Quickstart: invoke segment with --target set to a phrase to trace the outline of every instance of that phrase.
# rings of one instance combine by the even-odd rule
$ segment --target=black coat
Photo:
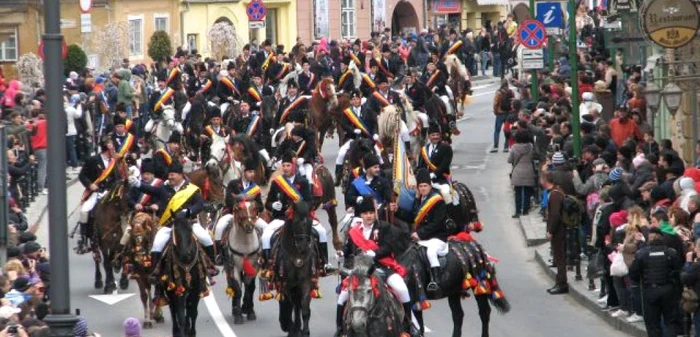
[[[341,116],[340,121],[341,125],[345,131],[346,138],[351,139],[356,139],[360,137],[372,137],[373,135],[378,133],[377,116],[375,112],[368,108],[367,104],[360,107],[360,116],[358,116],[364,123],[370,135],[364,135],[362,132],[360,135],[356,135],[353,131],[357,128],[344,113]],[[350,109],[352,110],[352,106]]]
[[[390,224],[382,221],[375,221],[369,240],[375,241],[380,248],[375,251],[375,261],[392,255],[392,253],[399,254],[401,253],[396,246],[396,240],[392,232]],[[353,259],[354,257],[363,253],[352,240],[349,235],[343,249],[343,253],[345,257],[344,268],[353,268]]]
[[[78,177],[81,183],[86,189],[102,174],[106,167],[102,159],[101,154],[99,154],[88,159],[84,166],[82,167]],[[108,178],[99,183],[98,186],[101,190],[110,189],[119,179],[117,170],[113,170],[110,174]]]
[[[264,85],[261,90],[251,85],[248,90],[252,90],[256,91],[261,100],[265,96],[270,96],[274,95],[274,91],[270,86]],[[244,99],[250,106],[250,111],[259,111],[260,107],[257,105],[258,101],[247,91],[245,95]]]
[[[162,92],[158,90],[153,91],[149,98],[149,108],[151,112],[155,112],[155,106],[167,89],[167,88]],[[176,95],[173,95],[162,104],[167,105],[174,105],[174,96]],[[111,105],[110,106],[113,110],[114,106]],[[158,111],[163,108],[161,106],[158,110]]]
[[[432,95],[431,90],[423,83],[417,80],[415,83],[405,90],[406,94],[410,99],[414,109],[421,110]]]
[[[241,196],[244,190],[243,183],[241,179],[237,179],[230,181],[226,188],[225,197],[225,205],[228,210],[232,210],[236,202],[240,200],[235,196]],[[262,201],[261,194],[258,194],[255,199],[256,204],[257,206],[258,212],[262,212],[264,208]]]
[[[352,92],[355,88],[354,80],[354,76],[350,70],[346,70],[347,75],[344,78],[343,82],[341,83],[340,84],[341,77],[342,79],[345,74],[346,73],[340,73],[336,78],[336,83],[338,83],[338,92],[348,93]]]
[[[309,101],[308,96],[302,96],[298,95],[292,100],[288,97],[283,98],[280,102],[278,111],[275,115],[273,122],[273,128],[277,129],[282,123],[286,123],[289,116],[291,114],[295,111],[299,110],[303,111],[307,109]],[[282,116],[287,108],[299,100],[303,100],[296,104],[285,117],[284,121],[282,120]]]
[[[394,105],[404,111],[403,105],[399,96],[398,93],[393,91],[390,88],[387,93],[386,97],[381,94],[379,90],[376,91],[376,95],[381,95],[386,102],[384,102],[379,99],[372,94],[368,98],[366,104],[368,109],[372,112],[378,115],[380,114],[383,108],[387,106],[386,101],[389,104]]]
[[[224,77],[220,78],[219,82],[217,84],[217,88],[216,93],[219,98],[221,103],[228,102],[228,97],[232,97],[234,101],[235,100],[239,100],[239,101],[243,99],[243,92],[240,90],[244,90],[245,86],[243,86],[240,80],[236,79],[232,79],[227,76],[225,78],[229,79],[234,86],[235,90],[224,84]]]
[[[204,97],[208,100],[213,99],[216,95],[216,83],[213,83],[209,78],[205,78],[202,80],[197,77],[193,77],[188,80],[188,89],[187,87],[189,97],[194,97],[197,93],[201,91]]]
[[[374,199],[381,203],[385,204],[391,200],[392,192],[391,184],[387,178],[380,176],[373,178],[369,185],[369,187],[374,191],[373,194]],[[352,181],[348,186],[345,196],[345,207],[356,207],[357,198],[364,195],[359,192],[355,186],[355,179],[360,183],[367,184],[365,176],[361,176],[352,180]]]
[[[298,80],[299,88],[304,95],[310,95],[312,90],[315,88],[316,83],[318,83],[319,78],[315,74],[310,72],[308,76],[305,72],[298,75]]]
[[[310,129],[305,129],[305,133],[299,142],[294,141],[291,136],[284,140],[277,149],[274,157],[279,158],[286,152],[290,150],[297,154],[297,158],[303,158],[308,163],[313,164],[316,156],[315,135]]]
[[[445,201],[441,199],[414,229],[421,240],[427,240],[435,238],[446,241],[450,233],[448,231],[446,226],[447,214],[447,207]],[[396,216],[409,223],[413,224],[417,214],[419,212],[421,205],[421,198],[416,198],[412,208],[411,213],[401,209],[397,209]],[[428,198],[439,192],[434,189],[432,193]]]
[[[376,90],[377,85],[376,81],[376,77],[374,77],[370,74],[366,74],[363,78],[361,83],[360,88],[359,88],[363,96],[369,99],[374,91]]]
[[[435,170],[431,170],[421,154],[418,159],[417,168],[426,168],[437,177],[432,181],[443,184],[447,182],[446,177],[450,175],[450,167],[452,163],[453,153],[452,148],[448,143],[440,142],[430,158],[430,162],[437,168]],[[430,143],[424,146],[426,152],[430,157],[430,153],[427,153]]]
[[[133,188],[129,190],[128,204],[130,209],[133,209],[137,204],[141,203],[144,208],[148,207],[155,204],[160,208],[163,204],[163,200],[159,200],[157,195],[150,195],[150,199],[147,200],[147,202],[142,203],[142,197],[147,194],[139,189]],[[153,186],[156,181],[156,179],[153,180],[150,185]],[[161,185],[165,181],[158,179]],[[142,179],[141,184],[147,184]]]
[[[270,183],[271,185],[265,205],[265,209],[271,212],[273,219],[284,219],[286,210],[290,208],[294,203],[290,197],[282,191],[276,182],[274,180]],[[310,203],[311,201],[311,193],[308,182],[301,174],[296,174],[293,181],[293,185],[300,194],[303,201]],[[279,200],[282,204],[282,208],[279,212],[272,208],[272,204]]]
[[[176,193],[175,189],[167,182],[157,187],[144,184],[141,184],[138,189],[143,192],[148,194],[156,198],[161,202],[158,209],[157,216],[160,218],[165,210],[170,200]],[[190,219],[196,219],[198,214],[204,209],[204,203],[205,203],[200,190],[193,194],[183,205],[180,209],[173,211],[176,213],[186,209],[188,210]],[[190,182],[186,181],[182,188],[183,190]]]

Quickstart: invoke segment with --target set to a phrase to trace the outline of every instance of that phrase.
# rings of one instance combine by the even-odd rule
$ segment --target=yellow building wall
[[[67,44],[69,45],[76,44],[82,47],[87,53],[87,38],[90,33],[81,33],[81,12],[78,0],[65,0],[61,2],[61,21],[69,25],[63,25],[61,31]],[[90,11],[92,22],[93,30],[97,27],[102,26],[110,20],[109,16],[110,12],[104,7],[98,7],[94,6]],[[75,27],[71,25],[75,23]]]
[[[507,14],[507,10],[505,6],[497,5],[479,6],[475,0],[462,0],[461,30],[469,28],[473,30],[477,30],[481,28],[486,20],[490,20],[493,25],[505,19]]]
[[[18,37],[17,41],[18,47],[18,57],[26,53],[30,52],[38,55],[38,48],[41,41],[41,36],[43,29],[43,13],[38,11],[34,8],[28,7],[27,11],[20,13],[15,13],[8,15],[0,20],[2,22],[13,22],[22,23],[17,26],[17,31]],[[4,74],[7,79],[16,78],[16,70],[14,61],[0,62]]]

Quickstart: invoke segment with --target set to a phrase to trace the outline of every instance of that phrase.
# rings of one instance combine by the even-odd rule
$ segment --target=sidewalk
[[[38,228],[36,232],[37,242],[41,244],[42,247],[48,247],[49,240],[48,217],[48,195],[39,194],[36,198],[34,202],[30,204],[26,211],[26,215],[29,225],[32,226],[38,223]],[[68,193],[68,191],[72,186],[78,182],[78,172],[67,171],[66,175],[69,179],[66,183],[67,188],[65,193]],[[66,211],[70,213],[70,210]],[[70,198],[68,198],[69,202]]]
[[[597,304],[598,293],[587,289],[589,281],[585,277],[585,272],[588,264],[587,261],[581,261],[581,267],[582,273],[585,278],[581,281],[576,281],[574,271],[569,271],[567,276],[569,287],[569,295],[580,304],[601,318],[607,323],[613,327],[631,336],[643,337],[647,336],[643,322],[635,323],[628,323],[622,318],[613,318],[608,311],[603,311],[601,307]],[[550,278],[554,281],[556,274],[556,270],[549,267],[550,253],[550,247],[546,238],[546,224],[540,215],[533,213],[533,214],[520,217],[518,222],[528,247],[535,246],[535,259],[540,266]],[[600,282],[596,279],[596,287],[600,287]]]

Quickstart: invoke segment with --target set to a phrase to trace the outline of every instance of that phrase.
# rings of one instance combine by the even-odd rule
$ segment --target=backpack
[[[501,90],[500,108],[502,112],[510,112],[512,108],[512,101],[514,97],[512,92],[510,89]]]
[[[565,194],[564,192],[557,190],[564,195],[564,199],[562,205],[561,213],[562,222],[566,228],[575,228],[580,226],[582,221],[582,217],[584,209],[583,206],[579,200],[573,196]]]
[[[698,295],[693,288],[689,287],[683,287],[682,295],[680,300],[681,308],[687,313],[695,313],[699,306],[699,302]]]

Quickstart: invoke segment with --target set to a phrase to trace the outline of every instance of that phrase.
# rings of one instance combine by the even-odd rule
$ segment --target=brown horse
[[[311,124],[314,129],[318,131],[317,136],[317,141],[319,152],[322,148],[323,142],[327,132],[329,138],[332,137],[334,122],[338,121],[340,114],[338,108],[340,108],[338,97],[336,95],[334,80],[331,78],[323,78],[318,84],[315,90],[313,90],[309,105],[311,112]],[[349,97],[346,104],[343,109],[349,107]]]
[[[140,297],[144,311],[144,315],[143,328],[149,329],[153,327],[153,321],[160,323],[164,323],[162,309],[153,303],[153,295],[151,291],[152,284],[149,279],[152,266],[149,253],[155,236],[156,229],[154,217],[144,212],[137,212],[133,216],[130,222],[131,230],[130,238],[125,247],[125,251],[124,258],[125,268],[129,269],[130,277],[137,282],[139,289]]]
[[[225,193],[223,184],[219,172],[215,169],[211,169],[207,167],[203,167],[186,174],[188,180],[193,184],[199,188],[206,203],[212,205],[224,205],[225,200],[224,199]],[[199,221],[204,227],[211,223],[215,223],[218,211],[210,209],[205,209],[205,211],[199,214]]]
[[[455,102],[456,114],[457,118],[461,118],[463,115],[463,111],[465,107],[469,102],[469,96],[472,95],[470,76],[467,69],[455,55],[447,55],[445,58],[445,66],[448,68],[449,76],[447,84],[453,92]]]

